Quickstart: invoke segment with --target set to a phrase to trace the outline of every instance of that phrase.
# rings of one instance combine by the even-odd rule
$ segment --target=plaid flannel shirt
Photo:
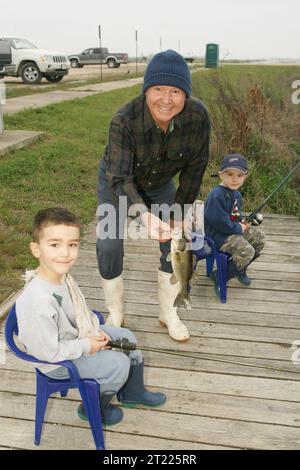
[[[166,134],[158,127],[151,115],[144,94],[134,99],[117,112],[111,122],[109,133],[109,141],[104,154],[108,183],[114,196],[127,195],[130,204],[143,202],[138,190],[145,191],[163,186],[170,181],[173,176],[179,173],[179,184],[174,202],[181,204],[192,204],[197,197],[204,172],[207,165],[209,153],[210,122],[208,113],[201,101],[193,97],[187,98],[183,111],[174,117]]]

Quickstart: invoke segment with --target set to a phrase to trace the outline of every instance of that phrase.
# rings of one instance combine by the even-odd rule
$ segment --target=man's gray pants
[[[105,165],[102,159],[99,171],[98,199],[100,204],[113,204],[116,211],[116,239],[109,238],[97,239],[96,246],[96,250],[100,275],[105,279],[113,279],[121,274],[123,270],[124,244],[123,235],[126,221],[126,217],[119,221],[119,205],[112,202],[111,192],[107,182]],[[176,188],[172,179],[167,184],[160,188],[144,191],[140,190],[139,192],[146,206],[150,208],[152,204],[166,204],[170,206],[175,202]],[[167,261],[167,257],[170,251],[170,240],[164,243],[160,243],[160,247],[161,255],[160,259],[161,265],[160,269],[165,272],[173,273],[171,262]],[[99,217],[99,222],[101,225],[101,219],[105,220],[105,217]]]
[[[77,368],[81,378],[88,378],[96,380],[100,385],[100,390],[101,394],[107,392],[117,393],[125,383],[128,377],[130,366],[143,361],[141,350],[130,351],[128,355],[120,351],[114,350],[103,350],[89,356],[84,356],[72,361]],[[131,342],[137,343],[136,336],[129,330],[124,328],[101,325],[101,329],[109,335],[112,340],[125,337]],[[61,366],[53,371],[45,373],[48,376],[55,379],[69,379],[69,374],[66,368]]]

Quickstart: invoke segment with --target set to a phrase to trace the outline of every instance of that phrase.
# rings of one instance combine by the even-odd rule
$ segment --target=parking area
[[[68,75],[64,77],[61,83],[72,82],[85,81],[94,78],[100,77],[101,70],[100,69],[100,65],[91,65],[81,68],[71,68]],[[113,80],[118,77],[118,78],[125,76],[134,77],[136,73],[136,63],[131,63],[127,64],[123,64],[118,68],[110,69],[106,65],[102,65],[102,75],[104,79],[109,78]],[[26,85],[22,82],[21,78],[11,77],[5,77],[4,81],[10,89],[15,88],[21,89],[24,88],[45,88],[53,86],[45,79],[38,85]],[[138,74],[144,71],[146,67],[147,63],[138,63]]]

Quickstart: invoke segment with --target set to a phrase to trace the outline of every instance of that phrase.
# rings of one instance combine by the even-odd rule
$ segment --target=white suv
[[[70,65],[68,58],[60,53],[39,49],[27,40],[18,38],[0,38],[0,78],[7,76],[12,76],[21,77],[24,83],[29,84],[39,84],[43,76],[50,82],[53,83],[59,82],[69,71]]]

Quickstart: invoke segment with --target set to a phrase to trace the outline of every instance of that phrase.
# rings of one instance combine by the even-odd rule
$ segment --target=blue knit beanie
[[[152,58],[148,65],[144,76],[143,91],[144,92],[150,87],[156,85],[160,85],[173,86],[182,89],[186,94],[188,98],[191,93],[191,80],[189,68],[184,59],[180,54],[173,50],[169,49],[169,50],[158,53]]]

